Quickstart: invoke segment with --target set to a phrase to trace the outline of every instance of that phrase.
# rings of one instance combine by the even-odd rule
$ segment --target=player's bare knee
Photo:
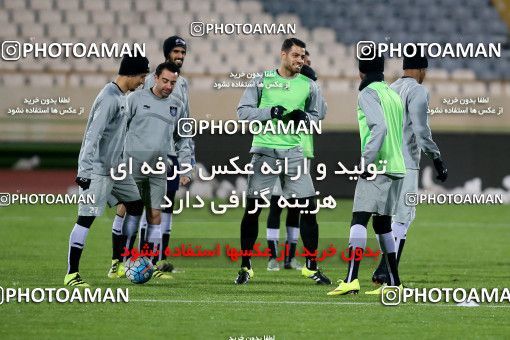
[[[124,217],[126,213],[126,206],[125,208],[124,204],[121,203],[117,205],[116,210],[116,214],[121,217]]]
[[[148,218],[147,219],[149,224],[157,225],[161,223],[161,210],[151,208],[150,210],[150,214],[148,214]]]

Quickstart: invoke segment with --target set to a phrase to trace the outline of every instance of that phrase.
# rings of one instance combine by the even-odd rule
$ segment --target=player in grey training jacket
[[[174,135],[178,121],[182,118],[185,112],[184,103],[178,98],[171,95],[179,75],[179,69],[174,64],[166,62],[158,65],[154,77],[156,82],[152,87],[135,92],[128,96],[128,132],[126,136],[125,151],[125,160],[131,159],[133,171],[133,176],[138,186],[145,205],[148,225],[147,232],[147,238],[150,250],[156,245],[161,251],[161,205],[166,192],[167,171],[158,171],[157,163],[168,164],[168,152],[172,149],[175,141],[175,151],[180,162],[189,164],[192,154],[190,139]],[[138,226],[134,226],[133,230],[128,231],[128,238],[134,241]],[[144,163],[148,164],[156,172],[150,173],[143,170]],[[161,278],[171,278],[157,270],[154,275]],[[154,264],[158,261],[157,257],[153,259]]]
[[[161,232],[162,234],[161,247],[162,251],[168,246],[171,231],[172,221],[172,214],[175,195],[180,185],[186,186],[190,183],[192,175],[190,171],[182,176],[177,175],[173,180],[167,180],[166,196],[172,203],[171,208],[164,208],[161,213]],[[184,39],[177,36],[172,36],[165,40],[163,46],[163,53],[165,57],[165,61],[173,64],[180,69],[182,67],[187,51],[187,45]],[[179,99],[184,103],[184,110],[182,118],[189,118],[189,106],[188,83],[186,79],[180,74],[170,96]],[[159,256],[160,261],[156,264],[160,271],[170,272],[174,270],[173,266],[167,259],[163,251]],[[140,228],[139,247],[146,243],[147,227],[147,220],[145,214],[140,221]],[[122,224],[125,208],[120,203],[117,207],[117,213],[114,219],[112,229],[115,230],[118,226]],[[171,147],[168,152],[169,161],[180,170],[179,160],[175,152],[174,141],[171,139]],[[144,89],[151,88],[155,83],[154,71],[146,77]],[[192,155],[190,159],[184,161],[194,166],[195,163],[193,139],[189,141],[192,151]],[[168,168],[168,177],[173,177],[173,166]],[[112,206],[118,203],[113,201],[109,202]],[[109,273],[109,276],[116,277],[115,275]]]
[[[162,235],[161,245],[162,249],[168,248],[172,225],[172,217],[175,195],[180,185],[187,186],[190,182],[192,173],[187,173],[182,176],[178,175],[172,180],[167,181],[166,195],[172,203],[171,207],[163,209],[161,215],[162,221],[161,225]],[[187,52],[187,44],[185,40],[178,36],[171,36],[164,41],[163,48],[163,53],[166,61],[176,65],[179,69],[182,68]],[[185,77],[180,74],[173,90],[171,96],[180,99],[184,104],[184,109],[183,118],[190,118],[189,102],[188,83]],[[167,260],[165,253],[160,253],[160,261],[156,264],[160,270],[170,272],[174,270],[173,265]],[[172,144],[172,148],[168,153],[169,159],[179,170],[182,162],[178,159]],[[192,149],[191,159],[185,161],[193,166],[195,165],[194,146],[193,140],[191,138],[189,142]],[[145,237],[147,225],[142,218],[140,232],[140,242]],[[148,88],[154,86],[154,78],[149,75],[145,80],[144,88]],[[172,167],[167,174],[170,177],[174,176]]]
[[[128,175],[124,180],[115,181],[110,175],[110,168],[116,168],[121,161],[123,147],[126,131],[126,91],[133,91],[144,82],[145,77],[149,70],[149,63],[146,57],[134,57],[126,56],[122,60],[116,80],[106,85],[97,96],[91,109],[78,160],[78,175],[76,180],[81,195],[93,195],[94,200],[91,204],[79,204],[77,221],[71,233],[69,241],[68,264],[68,270],[63,283],[69,286],[86,287],[90,286],[79,275],[79,263],[89,229],[96,216],[100,216],[104,209],[107,194],[111,193],[121,202],[125,203],[127,213],[125,222],[131,222],[137,224],[141,216],[143,205],[135,183],[132,177]]]
[[[396,242],[397,256],[397,266],[400,260],[405,243],[407,230],[415,217],[416,207],[405,205],[407,193],[417,193],[421,154],[421,150],[434,162],[434,166],[438,174],[437,179],[444,183],[448,174],[437,144],[433,141],[431,131],[428,122],[428,111],[429,96],[426,87],[422,85],[428,65],[427,57],[414,56],[412,57],[405,57],[403,62],[404,76],[389,86],[400,95],[404,106],[403,152],[406,169],[406,173],[397,206],[395,215],[392,220],[392,228]],[[383,258],[373,275],[372,281],[379,284],[388,283],[388,275]]]

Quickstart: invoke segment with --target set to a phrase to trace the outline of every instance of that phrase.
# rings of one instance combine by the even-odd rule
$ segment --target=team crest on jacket
[[[170,108],[169,112],[171,116],[176,116],[177,112],[177,107],[175,106],[170,106]]]

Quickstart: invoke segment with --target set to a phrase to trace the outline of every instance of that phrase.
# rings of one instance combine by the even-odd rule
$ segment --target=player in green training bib
[[[267,271],[280,271],[280,265],[277,259],[278,255],[278,249],[280,225],[280,220],[283,209],[279,206],[278,202],[283,194],[281,184],[278,178],[272,193],[267,222],[266,234],[268,247],[271,251],[267,266]],[[303,267],[295,257],[299,234],[299,220],[300,208],[288,207],[285,221],[286,233],[284,264],[283,268],[288,269],[302,270]],[[313,134],[302,134],[302,140],[303,153],[308,162],[308,168],[311,169],[311,161],[314,157],[313,138]],[[317,81],[317,76],[315,72],[311,67],[311,62],[308,50],[305,50],[305,60],[300,72],[303,75],[314,81]],[[318,96],[321,103],[320,108],[325,116],[327,109],[327,105],[322,95]]]
[[[349,255],[364,251],[366,246],[367,232],[367,225],[371,217],[373,218],[373,227],[378,239],[389,273],[391,286],[397,286],[402,289],[396,262],[396,252],[394,236],[391,227],[391,218],[394,213],[406,171],[402,152],[403,138],[403,118],[404,110],[400,96],[384,82],[384,57],[378,56],[371,60],[359,60],[359,67],[361,82],[359,89],[357,114],[359,125],[362,158],[365,164],[376,164],[379,170],[386,166],[385,173],[378,175],[372,180],[367,180],[368,172],[363,173],[358,180],[354,196],[353,211],[349,240]],[[361,288],[358,279],[358,271],[361,259],[357,256],[352,256],[348,263],[347,274],[345,280],[341,280],[339,286],[327,295],[334,295],[357,294]],[[365,293],[376,295],[381,294],[383,287]]]
[[[307,206],[304,210],[311,211],[315,209],[315,191],[310,173],[303,173],[305,159],[302,144],[303,134],[277,130],[254,135],[251,149],[253,170],[253,174],[248,176],[247,204],[241,224],[241,248],[245,254],[252,251],[258,235],[258,221],[261,210],[259,205],[264,203],[263,197],[270,196],[277,179],[281,181],[284,198],[295,200]],[[317,122],[325,117],[321,109],[321,103],[318,85],[312,80],[300,73],[304,61],[306,44],[298,39],[290,38],[284,41],[280,52],[281,62],[279,69],[264,72],[263,76],[256,77],[244,93],[237,108],[237,113],[240,120],[259,121],[264,125],[271,124],[275,127],[279,124],[309,125],[311,121]],[[300,231],[304,246],[312,253],[318,248],[318,226],[315,214],[301,214]],[[315,257],[309,255],[306,259],[306,266],[302,268],[302,274],[320,284],[328,284],[332,282],[318,270]],[[235,282],[237,284],[245,284],[255,275],[251,266],[251,256],[244,255],[242,259],[241,269]],[[275,170],[286,161],[288,165],[286,173],[275,174],[262,171],[266,165]]]
[[[425,78],[428,61],[426,56],[416,56],[408,57],[404,56],[403,61],[404,76],[389,86],[399,94],[404,105],[403,150],[404,160],[406,167],[406,174],[404,178],[401,192],[398,201],[395,214],[392,220],[392,230],[395,237],[398,266],[404,247],[408,230],[415,217],[416,210],[415,206],[406,205],[406,195],[418,192],[418,184],[421,154],[421,150],[432,160],[437,173],[437,179],[444,183],[448,176],[448,171],[442,157],[438,146],[432,138],[432,133],[428,123],[428,116],[429,98],[428,91],[422,83]],[[372,281],[380,284],[389,283],[389,276],[384,257],[372,276]]]

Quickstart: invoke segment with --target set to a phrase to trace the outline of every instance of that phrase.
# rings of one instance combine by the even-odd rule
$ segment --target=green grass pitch
[[[266,272],[264,259],[254,261],[255,276],[248,285],[235,286],[233,282],[239,265],[225,258],[195,260],[176,258],[173,262],[185,272],[174,274],[174,280],[152,280],[144,285],[133,285],[125,279],[110,280],[106,276],[110,261],[112,209],[95,221],[89,234],[80,269],[83,277],[95,287],[107,288],[128,287],[130,301],[126,303],[65,303],[12,303],[0,305],[0,338],[123,338],[220,339],[274,336],[279,339],[400,338],[439,338],[510,337],[510,304],[487,304],[472,308],[460,307],[453,304],[406,304],[395,307],[384,307],[376,297],[363,295],[364,291],[372,287],[369,279],[377,261],[365,258],[360,268],[361,295],[329,298],[325,293],[335,286],[317,286],[294,270]],[[503,206],[418,206],[417,218],[410,229],[400,270],[404,283],[411,287],[450,287],[477,288],[510,287],[510,208]],[[68,237],[76,217],[76,206],[8,206],[0,209],[0,287],[61,287],[66,268]],[[225,240],[237,247],[242,210],[231,211],[223,216],[212,216],[206,210],[185,211],[174,219],[171,246],[182,240],[195,244]],[[333,239],[347,247],[352,201],[340,201],[335,211],[321,211],[318,216],[322,246]],[[345,277],[346,265],[337,258],[324,262],[324,272],[333,280]],[[267,211],[260,218],[259,240],[265,244],[265,221]],[[373,239],[373,232],[369,226],[369,237]],[[282,229],[280,235],[283,240],[285,233]]]

